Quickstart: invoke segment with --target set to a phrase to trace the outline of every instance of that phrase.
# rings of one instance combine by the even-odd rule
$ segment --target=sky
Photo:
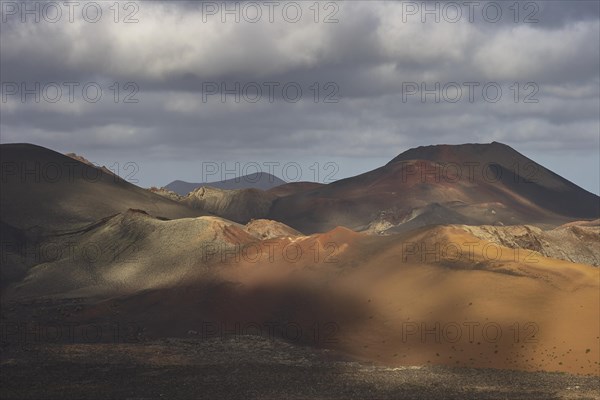
[[[288,181],[308,180],[326,183],[379,167],[407,149],[421,145],[502,142],[593,193],[600,193],[600,10],[598,1],[394,2],[278,2],[111,2],[2,2],[0,30],[0,76],[1,80],[0,143],[30,142],[62,152],[74,152],[112,169],[124,178],[143,187],[163,186],[176,179],[203,183],[257,171],[270,172]]]

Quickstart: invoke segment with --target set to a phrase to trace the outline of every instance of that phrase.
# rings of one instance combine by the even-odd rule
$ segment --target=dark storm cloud
[[[273,24],[264,18],[256,23],[221,21],[219,15],[202,15],[208,5],[195,2],[140,2],[135,24],[113,23],[109,7],[98,24],[83,20],[21,23],[18,15],[2,15],[0,63],[4,95],[12,82],[30,87],[51,83],[79,82],[74,103],[68,102],[66,92],[57,104],[42,99],[38,104],[29,95],[23,104],[18,94],[8,95],[2,105],[2,142],[29,141],[55,148],[80,152],[107,151],[193,161],[201,157],[235,158],[242,154],[264,155],[277,154],[292,158],[309,154],[325,157],[391,157],[413,145],[501,140],[521,150],[563,149],[568,163],[570,150],[597,160],[599,123],[599,11],[597,2],[519,2],[517,23],[512,2],[490,2],[503,8],[503,18],[493,23],[480,16],[488,1],[479,3],[473,24],[463,18],[458,23],[422,21],[419,13],[405,15],[405,11],[435,7],[437,2],[357,2],[335,3],[327,10],[322,2],[317,24],[308,3],[302,3],[303,19],[293,24],[276,14]],[[446,93],[439,103],[410,92],[414,83],[433,89],[437,81],[442,88],[449,84],[459,85],[464,92],[460,100],[452,104]],[[221,103],[220,84],[232,90],[236,84],[262,87],[261,99],[252,104],[245,95],[238,104],[231,94]],[[103,98],[93,104],[82,99],[81,86],[94,81],[102,88]],[[482,97],[481,88],[492,82],[503,89],[501,101],[491,102]],[[288,82],[300,86],[303,92],[298,102],[290,102],[280,89]],[[477,83],[474,101],[467,100],[465,83]],[[271,102],[264,86],[267,82],[279,83]],[[332,10],[339,23],[322,23]],[[119,102],[114,101],[113,83],[119,82]],[[124,90],[126,83],[132,83],[139,91]],[[517,104],[514,100],[515,81],[520,92]],[[314,101],[315,82],[319,89],[319,102]],[[534,23],[522,22],[526,15],[538,20]],[[128,93],[137,103],[122,102]],[[323,103],[326,94],[338,103]],[[523,102],[528,95],[537,102]]]

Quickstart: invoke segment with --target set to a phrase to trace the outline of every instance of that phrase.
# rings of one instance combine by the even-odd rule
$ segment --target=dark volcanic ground
[[[554,373],[529,373],[513,371],[430,367],[389,368],[358,363],[341,357],[332,352],[291,345],[281,341],[252,336],[205,339],[166,339],[152,342],[108,344],[36,344],[3,346],[1,354],[1,381],[0,398],[7,399],[280,399],[521,399],[600,399],[600,383],[597,377],[585,377]]]

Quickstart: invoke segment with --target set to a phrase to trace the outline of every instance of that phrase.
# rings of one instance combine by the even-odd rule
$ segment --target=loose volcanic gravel
[[[1,380],[0,399],[125,399],[134,400],[157,399],[423,399],[521,399],[525,400],[576,399],[600,399],[600,378],[554,373],[436,367],[410,367],[390,368],[359,363],[345,358],[331,351],[295,346],[282,341],[250,336],[206,340],[171,339],[133,344],[53,344],[2,347],[1,356]]]

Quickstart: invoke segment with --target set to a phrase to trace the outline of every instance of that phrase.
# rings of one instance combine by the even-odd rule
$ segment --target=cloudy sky
[[[261,169],[292,181],[301,179],[327,182],[378,167],[409,148],[428,144],[502,141],[590,191],[600,192],[600,47],[599,2],[593,1],[489,2],[263,2],[118,2],[81,2],[77,5],[60,2],[29,2],[27,11],[21,3],[3,1],[0,38],[2,95],[0,126],[1,142],[31,142],[63,152],[74,152],[117,170],[120,175],[142,186],[163,186],[175,179],[200,182]]]

